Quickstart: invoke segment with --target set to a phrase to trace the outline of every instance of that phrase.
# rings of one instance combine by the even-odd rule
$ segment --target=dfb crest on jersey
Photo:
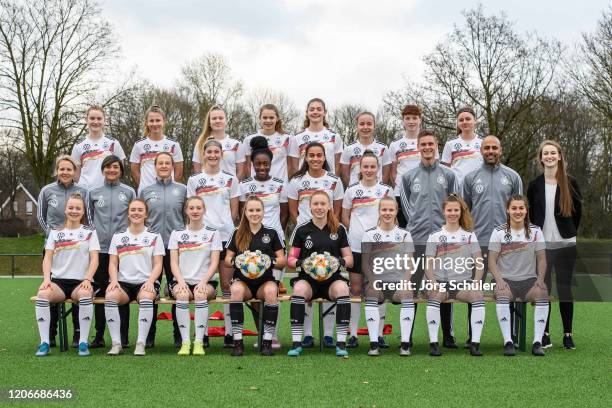
[[[129,237],[125,236],[121,238],[122,245],[123,244],[128,244],[129,242]]]
[[[182,234],[181,236],[181,240],[183,241],[187,241],[189,237],[189,235],[185,233],[186,234]]]
[[[418,192],[417,193],[421,191],[421,185],[418,183],[416,183],[411,186],[411,190],[414,192]]]
[[[143,240],[143,246],[144,244],[146,246],[150,244],[150,239],[147,237],[146,236]]]
[[[503,185],[508,185],[510,184],[510,180],[505,176],[502,176],[500,180],[500,183]]]
[[[395,241],[400,242],[401,238],[401,237],[400,233],[396,233],[395,236]]]
[[[275,192],[276,191],[277,191],[276,187],[274,185],[271,185],[268,187],[268,191],[271,193]]]
[[[331,233],[329,237],[330,237],[330,239],[335,241],[336,240],[338,239],[338,234],[336,233]]]
[[[437,179],[436,180],[438,184],[445,185],[446,183],[446,178],[442,175],[438,175]]]
[[[481,145],[479,144],[481,143],[476,143],[475,145],[475,149],[478,150],[479,150]]]
[[[324,189],[329,189],[331,187],[331,183],[329,181],[325,180],[322,184]]]
[[[144,143],[143,149],[145,152],[149,152],[151,149],[151,148],[150,144],[146,143],[145,145]]]
[[[379,154],[379,149],[375,147],[373,149],[372,147],[372,151],[377,157]]]
[[[468,241],[468,237],[464,234],[462,234],[461,237],[461,242],[466,242]]]
[[[82,240],[84,239],[84,235],[82,231],[80,231],[77,235],[77,239]]]
[[[52,207],[57,208],[58,206],[58,201],[57,199],[52,197],[48,202],[48,205]]]
[[[226,142],[223,149],[226,150],[231,150],[231,144],[228,142]]]
[[[382,191],[379,187],[379,189],[377,189],[375,193],[376,197],[378,197],[378,198],[382,196]]]
[[[127,197],[125,193],[124,192],[121,192],[118,194],[118,198],[119,200],[124,202],[127,201]]]
[[[324,143],[328,141],[329,141],[330,137],[328,136],[330,135],[324,134],[322,138],[322,139]]]
[[[181,190],[180,192],[179,188],[175,188],[172,190],[172,194],[175,196],[179,196],[181,194]]]
[[[276,145],[280,145],[281,143],[282,142],[280,137],[276,137],[274,142]]]
[[[362,197],[364,192],[362,189],[357,189],[355,193],[356,197]]]
[[[166,151],[169,150],[169,146],[170,147],[168,143],[164,143],[162,149],[164,150],[162,151]]]
[[[271,243],[270,242],[271,240],[269,235],[268,234],[264,234],[262,238],[262,242],[265,244]]]
[[[477,194],[481,194],[484,190],[484,186],[481,184],[476,184],[474,188],[474,189]]]
[[[109,148],[109,145],[107,141],[104,141],[102,146],[105,150]]]

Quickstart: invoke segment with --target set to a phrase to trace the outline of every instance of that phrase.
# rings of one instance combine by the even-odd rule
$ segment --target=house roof
[[[24,183],[19,183],[19,184],[15,189],[11,195],[14,195],[19,189],[23,190],[30,199],[33,202],[36,207],[37,205],[37,200],[23,184]],[[0,210],[3,210],[7,204],[8,205],[10,202],[10,195],[4,202],[0,208]]]

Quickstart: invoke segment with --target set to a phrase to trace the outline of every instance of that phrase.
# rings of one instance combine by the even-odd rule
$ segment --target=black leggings
[[[577,255],[577,249],[576,245],[573,245],[555,249],[546,249],[547,267],[545,281],[550,295],[552,284],[552,274],[554,269],[555,276],[555,280],[559,302],[559,306],[563,327],[563,333],[572,333],[573,311],[574,308],[571,284]],[[548,334],[549,331],[550,311],[549,307],[549,315],[545,330]]]

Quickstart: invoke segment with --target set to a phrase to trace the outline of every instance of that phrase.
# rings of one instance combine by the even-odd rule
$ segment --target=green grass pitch
[[[481,358],[470,357],[467,350],[444,350],[441,359],[427,356],[427,334],[424,316],[425,305],[419,305],[415,330],[413,355],[403,359],[397,355],[399,342],[398,306],[388,306],[388,323],[393,324],[393,334],[386,337],[391,346],[378,358],[367,356],[368,338],[361,335],[359,348],[350,350],[349,359],[338,359],[329,348],[320,354],[316,349],[307,349],[300,358],[285,357],[290,340],[288,303],[283,303],[281,337],[284,348],[271,358],[260,357],[252,347],[255,337],[246,337],[246,355],[241,358],[229,357],[229,350],[221,348],[222,338],[211,338],[211,346],[203,357],[178,357],[172,345],[170,321],[159,321],[156,345],[143,359],[131,355],[132,347],[123,355],[112,358],[105,355],[106,350],[92,350],[92,357],[78,358],[74,348],[63,354],[56,347],[48,357],[36,358],[34,352],[39,340],[30,296],[34,295],[40,279],[1,279],[0,304],[0,388],[72,388],[75,393],[74,401],[58,402],[51,406],[107,407],[136,406],[266,406],[402,407],[407,406],[470,407],[474,406],[515,407],[609,406],[612,372],[611,321],[612,303],[580,303],[575,306],[575,340],[578,348],[573,351],[561,349],[560,324],[557,304],[553,305],[552,324],[553,347],[544,358],[534,358],[527,352],[510,359],[501,355],[501,338],[493,304],[489,304],[481,347],[485,355]],[[456,339],[461,342],[466,338],[466,306],[460,305],[455,308]],[[10,402],[0,399],[2,406],[42,406],[41,402]],[[136,322],[132,321],[130,339],[133,345],[135,341]],[[249,313],[245,313],[248,328],[254,329]],[[531,317],[528,326],[528,342],[532,338]]]

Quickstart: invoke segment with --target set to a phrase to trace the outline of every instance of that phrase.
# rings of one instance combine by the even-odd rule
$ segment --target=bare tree
[[[29,177],[29,169],[22,149],[15,145],[16,130],[4,130],[0,132],[0,173],[2,176],[0,179],[0,203],[4,203],[8,198],[9,202],[8,211],[0,212],[0,217],[5,216],[11,219],[14,215],[12,204],[15,198],[15,191],[20,182],[25,182]]]
[[[351,143],[356,140],[357,134],[356,117],[359,113],[367,110],[366,108],[360,105],[348,104],[344,104],[333,109],[328,116],[331,129],[340,135],[345,144]]]
[[[287,94],[281,91],[275,91],[264,89],[257,89],[250,92],[246,102],[247,109],[253,120],[253,129],[259,128],[259,112],[262,105],[267,104],[273,104],[278,108],[285,130],[290,133],[295,133],[298,129],[300,124],[298,123],[299,117],[299,113],[296,107]]]
[[[463,26],[456,26],[443,42],[437,45],[432,53],[423,58],[426,65],[423,81],[419,83],[409,82],[404,90],[387,94],[385,98],[385,107],[395,113],[399,112],[399,105],[406,101],[413,101],[423,107],[427,125],[432,126],[447,136],[454,134],[455,112],[464,105],[472,106],[481,120],[480,132],[488,134],[495,134],[503,140],[507,138],[521,139],[522,145],[529,144],[536,134],[521,132],[526,115],[549,90],[555,78],[562,52],[561,44],[556,41],[546,41],[530,33],[520,35],[516,33],[513,24],[505,14],[486,16],[481,4],[477,8],[463,12],[465,22]],[[511,162],[519,158],[525,163],[525,151],[514,151],[508,157]]]
[[[36,184],[40,187],[50,180],[53,163],[58,153],[69,148],[83,128],[82,120],[83,104],[94,95],[99,86],[109,62],[117,56],[118,50],[110,25],[102,19],[98,4],[91,0],[35,0],[24,2],[13,0],[0,0],[0,109],[6,126],[18,129],[24,145],[25,156],[31,167]]]

